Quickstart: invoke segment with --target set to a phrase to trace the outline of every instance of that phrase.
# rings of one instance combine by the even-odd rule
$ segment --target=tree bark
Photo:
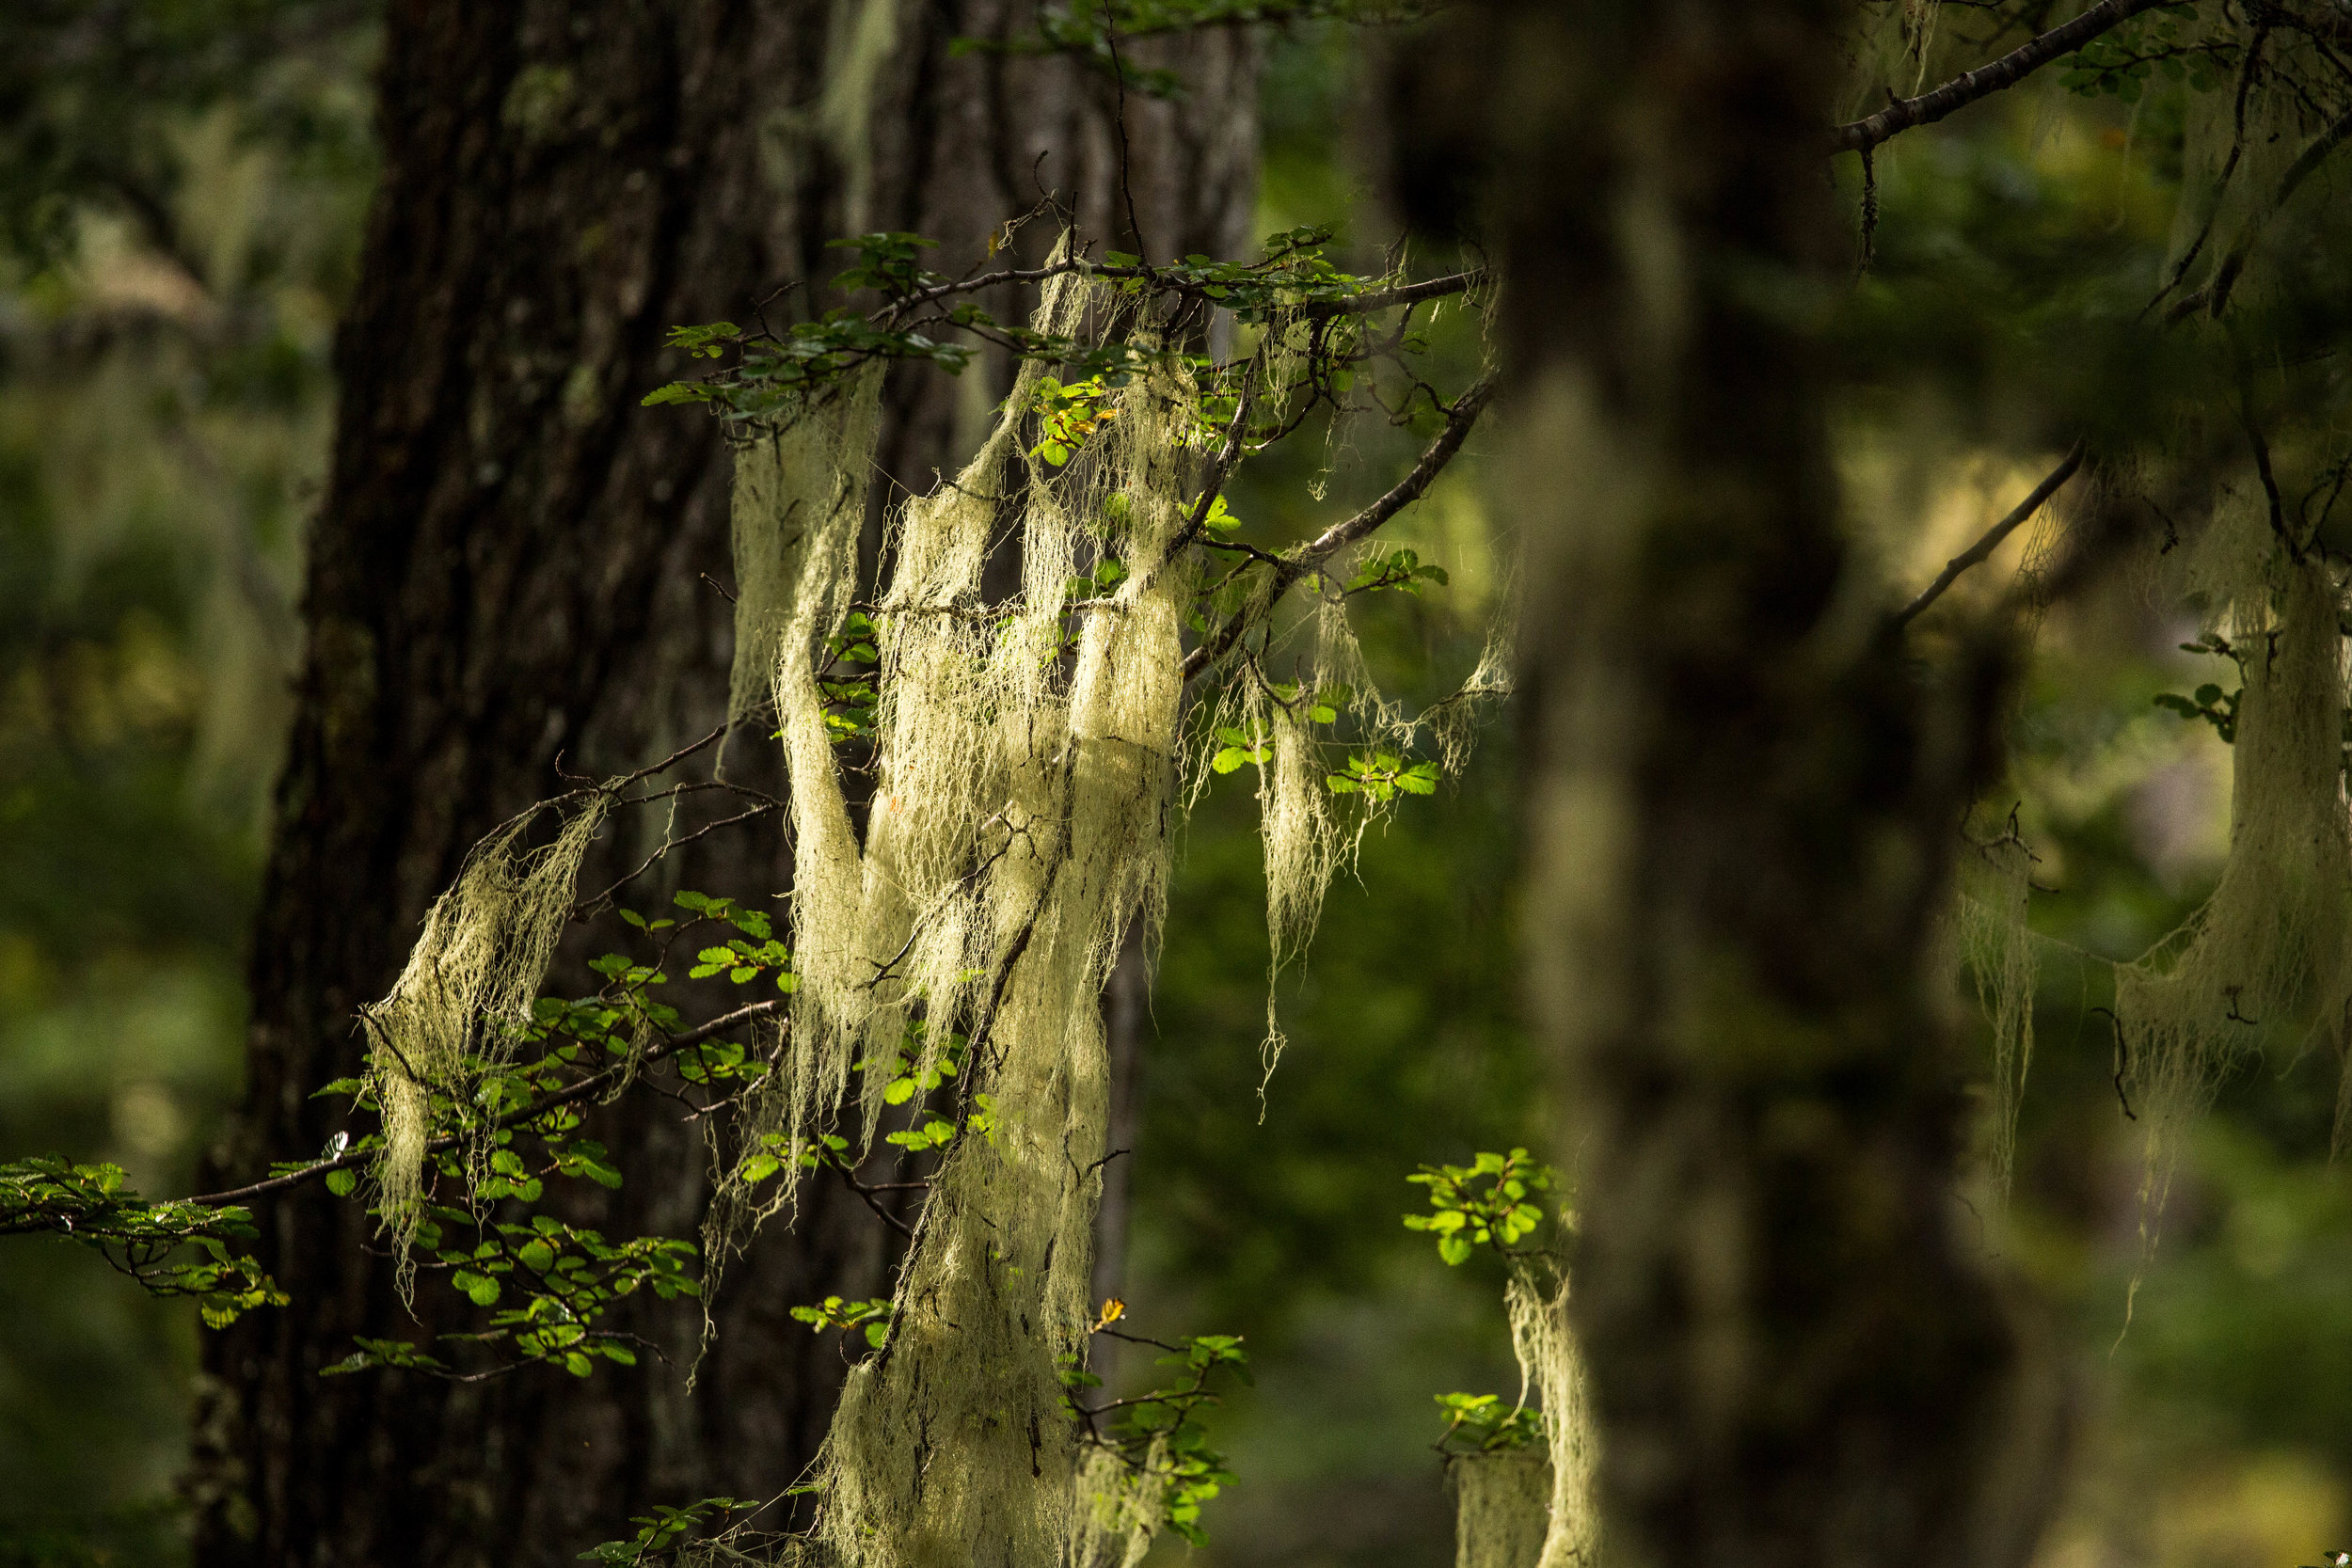
[[[1854,590],[1824,422],[1831,375],[1815,326],[1835,305],[1845,242],[1823,162],[1844,7],[1830,0],[1494,0],[1478,9],[1496,119],[1482,125],[1502,207],[1518,433],[1509,491],[1527,517],[1531,1002],[1562,1069],[1580,1226],[1573,1305],[1598,1420],[1605,1551],[1613,1568],[1736,1562],[1749,1568],[2022,1563],[2048,1513],[2060,1402],[2055,1384],[1953,1223],[1960,1105],[1929,948],[1964,807],[1984,776],[2003,661],[1984,649],[1936,696],[1912,671],[1883,604]]]
[[[336,361],[342,389],[330,489],[310,548],[306,655],[255,942],[246,1098],[213,1168],[228,1183],[318,1149],[345,1115],[310,1091],[361,1066],[353,1009],[387,991],[429,905],[481,832],[561,784],[554,768],[603,775],[649,763],[721,722],[725,705],[730,608],[698,575],[727,578],[729,462],[714,421],[637,399],[689,368],[660,345],[669,325],[739,319],[783,284],[839,270],[826,240],[869,229],[913,230],[944,241],[935,264],[952,273],[979,259],[989,231],[1051,189],[1114,245],[1126,228],[1112,79],[1074,61],[950,51],[957,37],[1017,38],[1033,12],[1014,0],[589,0],[501,6],[393,0],[378,88],[384,172]],[[834,1344],[787,1319],[791,1304],[885,1291],[890,1251],[870,1214],[823,1189],[731,1268],[715,1307],[719,1337],[691,1396],[681,1385],[701,1327],[694,1304],[645,1305],[629,1324],[678,1361],[577,1379],[543,1368],[465,1386],[393,1372],[321,1380],[358,1335],[416,1337],[359,1207],[308,1188],[262,1210],[260,1257],[295,1301],[205,1337],[197,1462],[198,1561],[208,1564],[567,1564],[650,1502],[775,1495],[796,1479],[824,1431],[843,1365]],[[1164,46],[1190,96],[1127,105],[1136,214],[1157,250],[1226,252],[1244,241],[1255,186],[1256,41],[1232,29]],[[549,1209],[611,1235],[692,1235],[707,1191],[701,1137],[655,1105],[624,1101],[592,1126],[628,1172],[621,1193],[550,1196]],[[892,479],[920,486],[976,434],[1002,386],[913,381],[894,388],[883,451]],[[675,855],[637,898],[657,907],[679,885],[764,901],[787,888],[788,861],[773,831]],[[582,880],[611,879],[659,840],[654,822],[610,829]],[[428,1282],[416,1298],[424,1332],[474,1325]],[[569,949],[554,987],[589,989]]]

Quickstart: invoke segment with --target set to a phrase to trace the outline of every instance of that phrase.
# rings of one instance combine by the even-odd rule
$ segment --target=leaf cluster
[[[648,1513],[631,1516],[628,1522],[640,1527],[634,1535],[620,1541],[603,1543],[579,1555],[581,1560],[621,1568],[681,1560],[684,1548],[704,1537],[710,1527],[733,1514],[758,1510],[761,1504],[722,1497],[701,1499],[682,1506],[654,1505]]]
[[[1167,1351],[1154,1364],[1173,1370],[1166,1383],[1145,1393],[1091,1409],[1078,1402],[1077,1392],[1100,1386],[1100,1379],[1074,1365],[1065,1368],[1064,1379],[1088,1440],[1108,1449],[1137,1472],[1149,1471],[1167,1481],[1165,1525],[1194,1546],[1204,1544],[1207,1538],[1200,1522],[1203,1507],[1235,1480],[1223,1454],[1211,1446],[1201,1416],[1219,1402],[1214,1386],[1224,1376],[1252,1383],[1240,1337],[1210,1335],[1183,1337],[1172,1342],[1144,1340]],[[1100,1333],[1124,1307],[1115,1302],[1106,1307]]]
[[[830,1295],[815,1306],[795,1306],[789,1309],[792,1319],[810,1324],[814,1330],[861,1331],[869,1347],[878,1351],[887,1344],[895,1305],[886,1298],[849,1301],[838,1295]]]
[[[1519,1403],[1505,1404],[1498,1395],[1454,1392],[1434,1395],[1447,1424],[1436,1446],[1444,1453],[1494,1453],[1540,1445],[1547,1440],[1542,1412]]]
[[[505,1354],[497,1372],[535,1362],[557,1365],[577,1377],[589,1376],[597,1358],[622,1365],[635,1365],[634,1337],[596,1326],[623,1298],[646,1288],[661,1300],[700,1295],[700,1284],[686,1270],[698,1254],[693,1243],[671,1238],[638,1238],[613,1243],[593,1228],[572,1226],[540,1213],[523,1223],[481,1224],[466,1210],[434,1205],[416,1243],[476,1307],[498,1307],[512,1291],[515,1300],[493,1314],[485,1330],[437,1335],[439,1343],[501,1348]],[[355,1353],[324,1371],[340,1375],[377,1368],[400,1368],[448,1375],[450,1363],[407,1341],[358,1338]],[[471,1246],[444,1244],[444,1238],[455,1227],[470,1227],[478,1239]]]
[[[124,1170],[111,1164],[81,1164],[58,1156],[39,1156],[0,1165],[0,1236],[37,1232],[56,1233],[95,1250],[153,1295],[195,1298],[208,1325],[220,1329],[254,1307],[285,1305],[289,1298],[250,1256],[230,1248],[256,1236],[248,1211],[240,1207],[211,1207],[181,1199],[150,1204],[126,1186]]]
[[[1506,1255],[1545,1222],[1545,1212],[1533,1196],[1551,1190],[1555,1174],[1519,1147],[1506,1154],[1479,1151],[1470,1165],[1424,1165],[1405,1180],[1424,1186],[1434,1213],[1404,1215],[1406,1227],[1435,1234],[1440,1257],[1449,1266],[1465,1262],[1477,1245],[1491,1245]]]

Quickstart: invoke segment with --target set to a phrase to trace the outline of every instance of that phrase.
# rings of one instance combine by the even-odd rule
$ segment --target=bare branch
[[[1863,151],[1909,128],[1940,120],[1968,104],[2016,84],[2040,67],[2075,50],[2096,37],[2168,0],[2102,0],[2081,15],[2031,40],[1995,60],[1947,82],[1919,97],[1897,101],[1867,119],[1836,127],[1831,135],[1835,150]]]
[[[1951,559],[1934,580],[1892,618],[1897,626],[1907,625],[1946,592],[1962,574],[1987,560],[2012,532],[2036,514],[2078,470],[2086,451],[2085,441],[2078,439],[2057,467],[2039,483],[2028,496],[1961,554]]]

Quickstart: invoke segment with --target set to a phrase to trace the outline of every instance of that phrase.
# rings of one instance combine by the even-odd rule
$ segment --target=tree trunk
[[[1983,776],[2001,661],[1986,654],[1931,697],[1876,601],[1851,577],[1823,417],[1830,372],[1812,326],[1834,303],[1847,249],[1824,161],[1844,7],[1828,0],[1497,0],[1482,8],[1496,120],[1487,145],[1504,202],[1518,437],[1510,490],[1527,513],[1533,1006],[1563,1068],[1581,1225],[1573,1307],[1598,1418],[1605,1551],[1613,1568],[1716,1563],[1772,1568],[2022,1563],[2047,1514],[2058,1401],[1953,1222],[1960,1102],[1928,952],[1963,808]]]
[[[669,325],[743,319],[778,285],[839,270],[826,240],[869,229],[913,230],[944,241],[934,264],[954,273],[980,258],[989,230],[1054,188],[1097,236],[1126,244],[1113,80],[1073,61],[949,51],[957,37],[1016,38],[1031,11],[1010,0],[614,0],[494,6],[393,0],[378,91],[385,170],[337,359],[342,389],[330,489],[310,548],[307,650],[254,949],[247,1096],[214,1168],[233,1182],[320,1148],[345,1113],[310,1091],[361,1066],[353,1009],[388,990],[429,904],[485,830],[562,786],[553,768],[603,775],[648,763],[720,723],[726,701],[729,606],[698,574],[727,578],[729,463],[714,421],[637,399],[688,368],[660,345]],[[775,1495],[796,1479],[824,1430],[843,1366],[834,1344],[787,1319],[791,1304],[885,1291],[889,1251],[870,1214],[822,1189],[731,1268],[715,1307],[720,1336],[691,1396],[681,1386],[701,1325],[693,1303],[645,1307],[630,1323],[677,1361],[579,1380],[544,1369],[464,1386],[396,1372],[321,1380],[358,1335],[415,1337],[359,1206],[308,1189],[262,1210],[260,1256],[295,1302],[206,1337],[194,1497],[202,1564],[568,1564],[649,1502]],[[1226,251],[1246,239],[1255,183],[1255,41],[1223,30],[1161,51],[1192,86],[1184,100],[1129,103],[1135,208],[1155,251]],[[701,1137],[658,1105],[625,1101],[590,1128],[622,1157],[625,1189],[550,1197],[549,1209],[612,1235],[692,1235],[707,1191]],[[953,462],[1003,387],[914,381],[895,389],[883,451],[893,479],[918,486]],[[678,886],[768,900],[786,888],[788,862],[773,831],[674,855],[636,901],[657,907]],[[582,880],[633,866],[660,825],[617,824]],[[426,1332],[474,1325],[428,1280],[416,1301]],[[739,736],[729,768],[760,766],[756,734]],[[588,989],[569,950],[556,988]]]

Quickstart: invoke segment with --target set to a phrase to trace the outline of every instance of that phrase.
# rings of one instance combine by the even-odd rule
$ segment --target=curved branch
[[[2016,84],[2034,71],[2128,20],[2169,0],[2102,0],[2074,19],[2036,37],[1995,60],[1947,82],[1919,97],[1897,101],[1866,119],[1836,127],[1831,135],[1836,150],[1865,151],[1909,128],[1940,120],[1968,104]]]
[[[1267,604],[1269,610],[1298,580],[1341,548],[1369,536],[1418,499],[1456,454],[1496,388],[1496,376],[1489,372],[1461,394],[1448,412],[1446,424],[1406,476],[1373,504],[1281,557],[1276,567]],[[1232,649],[1250,621],[1246,610],[1233,615],[1214,637],[1191,652],[1183,666],[1183,676],[1189,681]]]

